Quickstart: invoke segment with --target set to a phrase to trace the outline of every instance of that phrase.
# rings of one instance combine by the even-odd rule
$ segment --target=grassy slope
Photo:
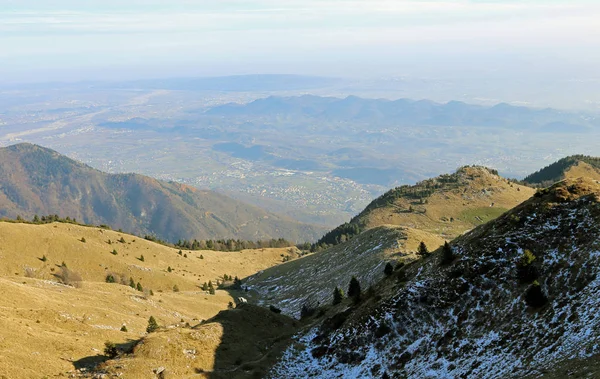
[[[597,178],[600,167],[600,158],[581,155],[573,155],[561,159],[525,177],[523,181],[530,184],[535,184],[539,186],[545,187],[566,178],[576,178],[584,176]],[[578,167],[573,170],[574,166],[582,166],[583,170],[580,173]]]
[[[144,336],[148,317],[153,314],[162,326],[188,322],[193,325],[216,314],[226,308],[232,297],[227,291],[217,290],[214,296],[199,290],[198,285],[209,280],[215,281],[224,274],[244,277],[282,262],[281,254],[296,256],[287,249],[270,249],[238,252],[186,251],[188,259],[178,255],[177,250],[118,232],[89,227],[58,223],[41,225],[17,224],[0,222],[0,298],[0,374],[10,378],[35,378],[74,370],[74,362],[86,357],[94,357],[101,354],[106,340],[122,343]],[[63,261],[83,278],[81,289],[58,284],[52,275]],[[104,283],[106,272],[117,273],[141,283],[144,288],[153,290],[155,296],[148,296],[125,285]],[[34,272],[33,277],[24,277],[27,268]],[[123,324],[127,325],[128,333],[118,331]],[[180,287],[180,292],[172,292],[173,285]],[[122,237],[126,239],[126,243],[115,242]],[[38,260],[44,255],[49,259],[45,262]],[[175,270],[170,273],[166,270],[169,265]],[[114,249],[118,250],[116,256],[109,253]],[[144,262],[136,259],[144,254]],[[84,236],[86,243],[79,241]]]
[[[154,368],[165,367],[168,378],[256,378],[263,377],[287,346],[293,333],[297,331],[298,321],[262,308],[247,304],[231,310],[222,311],[216,316],[192,328],[175,328],[150,334],[135,349],[132,354],[108,362],[100,367],[114,376],[122,375],[127,378],[149,378]]]
[[[439,235],[446,239],[451,239],[478,225],[487,222],[531,197],[535,191],[531,188],[512,183],[505,179],[491,173],[486,168],[478,167],[464,167],[454,174],[459,182],[436,189],[433,194],[427,197],[426,203],[422,204],[417,200],[404,196],[394,199],[392,203],[366,210],[357,217],[356,221],[368,228],[384,224],[389,224],[405,226]],[[409,212],[411,206],[413,211]]]
[[[30,144],[20,144],[0,149],[0,216],[14,218],[18,215],[30,219],[36,214],[40,215],[57,214],[74,218],[89,224],[106,224],[138,235],[151,234],[174,242],[181,238],[189,239],[230,238],[252,240],[283,237],[295,241],[302,242],[317,238],[325,229],[297,222],[285,217],[274,214],[211,191],[201,190],[175,183],[169,183],[136,174],[107,174],[65,157],[54,151]]]

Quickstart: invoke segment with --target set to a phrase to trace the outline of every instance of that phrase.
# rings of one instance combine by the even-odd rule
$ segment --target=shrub
[[[113,249],[113,251],[111,251],[111,254],[116,255],[118,254],[116,250],[117,249]]]
[[[121,243],[126,243],[125,239],[123,238],[125,237],[122,237],[117,241]]]
[[[216,292],[214,287],[209,287],[209,294],[214,295],[215,295],[215,291]]]
[[[548,300],[546,296],[543,292],[540,285],[536,280],[531,285],[527,290],[525,294],[525,301],[528,306],[535,308],[539,308],[547,304]]]
[[[86,241],[85,237],[82,237],[80,240],[81,242],[86,243]]]
[[[71,286],[78,288],[81,286],[82,279],[81,275],[67,268],[66,265],[60,267],[59,273],[52,274],[63,284]]]
[[[35,269],[30,267],[26,267],[25,270],[25,277],[30,278],[35,278],[36,276],[36,271]]]
[[[335,305],[336,305],[342,302],[344,295],[342,290],[336,286],[333,292],[333,299],[332,304]]]
[[[47,259],[46,255],[43,255],[43,257],[38,259],[40,259],[40,261],[45,262],[47,261]]]
[[[169,265],[167,269],[167,270],[169,273],[172,272],[172,269]]]
[[[148,324],[146,329],[147,333],[151,333],[155,331],[159,328],[159,326],[157,322],[153,316],[150,316],[149,321],[148,319]]]
[[[233,280],[233,286],[231,286],[235,289],[239,289],[240,291],[242,288],[242,283],[241,279],[240,279],[236,276]]]
[[[300,315],[301,319],[303,319],[311,316],[314,315],[317,309],[316,308],[310,301],[306,301],[302,306]]]
[[[108,341],[105,342],[104,354],[110,359],[112,359],[118,356],[118,350],[116,344],[112,342]]]
[[[145,260],[144,256],[142,254],[138,259],[142,262],[146,261]]]
[[[536,257],[529,249],[525,249],[522,255],[517,262],[516,266],[517,270],[517,277],[520,283],[526,284],[534,282],[538,277],[538,270],[533,264],[536,258]]]
[[[389,261],[385,266],[384,270],[384,274],[387,276],[391,276],[394,270],[394,269],[391,263]]]
[[[128,332],[128,330],[126,326],[127,325],[122,325],[122,327],[120,329],[121,332]]]
[[[179,285],[174,285],[173,288],[173,292],[179,292],[180,290],[178,286]]]
[[[131,276],[130,278],[129,285],[130,287],[135,289],[136,287],[136,285],[134,280]]]
[[[106,277],[105,281],[108,283],[115,283],[116,281],[113,275],[112,274],[108,274]]]
[[[360,284],[356,277],[353,276],[350,281],[348,289],[348,297],[352,298],[356,304],[359,300],[360,302],[361,290]]]

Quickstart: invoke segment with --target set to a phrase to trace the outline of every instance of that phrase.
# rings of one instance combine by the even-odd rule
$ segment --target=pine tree
[[[361,291],[360,284],[356,277],[353,276],[350,281],[348,291],[348,297],[353,298],[356,303],[360,300]]]
[[[344,295],[342,290],[336,286],[333,293],[333,300],[332,304],[335,305],[336,305],[342,302]]]
[[[442,259],[441,263],[444,264],[448,264],[452,262],[453,262],[456,257],[456,256],[452,248],[447,241],[446,241],[442,249]]]
[[[151,333],[157,330],[159,327],[154,317],[152,316],[149,317],[148,323],[147,330],[146,328],[147,333]]]
[[[137,291],[143,292],[143,288],[140,282],[138,282],[136,286]]]
[[[387,276],[391,276],[393,273],[394,269],[391,263],[389,261],[385,266],[384,270],[384,274]]]
[[[132,277],[130,277],[129,285],[130,287],[135,289],[136,287],[135,281],[134,281]]]
[[[423,241],[421,241],[418,248],[417,254],[422,257],[425,257],[429,255],[429,251],[427,247]]]

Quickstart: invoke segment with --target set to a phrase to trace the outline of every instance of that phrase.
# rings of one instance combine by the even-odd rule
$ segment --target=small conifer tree
[[[356,277],[353,276],[350,281],[348,291],[348,297],[352,298],[356,302],[360,302],[361,290],[360,284]]]
[[[104,343],[106,344],[105,345],[104,354],[111,359],[112,359],[118,356],[118,350],[116,344],[112,342],[108,341]]]
[[[147,330],[146,328],[147,333],[151,333],[155,331],[159,328],[158,324],[153,316],[150,316],[148,323]]]
[[[429,255],[429,251],[426,245],[423,241],[421,241],[418,248],[417,254],[422,257],[425,257]]]
[[[384,270],[384,274],[387,276],[391,276],[393,273],[394,269],[391,263],[389,261],[385,266]]]
[[[129,285],[130,287],[135,289],[136,287],[136,285],[134,280],[131,276],[130,278]]]
[[[142,292],[143,292],[143,288],[140,282],[138,282],[136,286],[136,290]]]
[[[442,249],[442,258],[441,263],[444,264],[449,264],[453,262],[456,257],[456,256],[452,248],[447,241],[446,241]]]
[[[180,290],[178,286],[179,285],[174,285],[173,288],[173,292],[179,292]]]
[[[336,286],[333,293],[333,300],[332,304],[335,305],[336,305],[342,302],[344,296],[343,292],[340,288]]]

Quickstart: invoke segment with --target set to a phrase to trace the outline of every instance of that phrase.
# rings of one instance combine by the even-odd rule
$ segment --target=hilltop
[[[365,209],[351,220],[349,224],[341,225],[317,242],[332,245],[349,238],[361,231],[382,225],[395,225],[407,227],[436,235],[443,239],[450,240],[470,229],[491,220],[531,197],[535,192],[532,188],[515,183],[499,176],[496,171],[484,167],[466,166],[459,169],[454,173],[442,175],[422,181],[412,186],[406,185],[392,189],[371,202]]]
[[[600,326],[598,294],[600,269],[600,231],[595,227],[600,221],[600,183],[588,178],[565,180],[543,191],[512,210],[454,240],[451,244],[453,259],[443,261],[441,251],[402,267],[380,283],[356,306],[347,301],[330,309],[324,318],[298,336],[272,371],[270,377],[365,377],[424,377],[503,378],[538,377],[555,369],[578,366],[570,359],[591,360],[599,356]]]
[[[135,174],[107,174],[68,158],[52,150],[35,145],[23,143],[0,149],[0,217],[14,218],[19,216],[31,219],[36,215],[57,214],[64,217],[74,218],[87,224],[104,224],[139,235],[154,235],[158,238],[174,242],[180,239],[200,239],[229,238],[255,240],[281,237],[298,242],[315,239],[324,229],[316,226],[300,223],[217,193],[172,182],[166,182]]]
[[[243,292],[225,288],[216,288],[218,282],[223,282],[224,275],[243,278],[249,275],[282,262],[283,258],[294,259],[299,253],[295,248],[248,250],[237,252],[194,251],[175,249],[130,235],[100,228],[61,223],[53,223],[40,225],[0,222],[0,290],[3,294],[0,303],[0,374],[10,378],[29,378],[63,374],[90,367],[105,360],[103,353],[104,342],[108,340],[126,347],[145,336],[148,317],[154,316],[161,327],[188,331],[186,324],[194,326],[214,316]],[[212,281],[216,290],[214,295],[200,288],[207,281]],[[133,377],[148,377],[148,372],[143,373]],[[136,289],[129,287],[129,281],[135,282]],[[106,282],[109,275],[114,279],[114,283]],[[124,324],[127,332],[119,331]]]
[[[589,177],[595,179],[600,179],[600,158],[582,155],[573,155],[561,159],[524,178],[523,182],[531,185],[535,185],[541,187],[546,187],[554,183],[567,178]]]

